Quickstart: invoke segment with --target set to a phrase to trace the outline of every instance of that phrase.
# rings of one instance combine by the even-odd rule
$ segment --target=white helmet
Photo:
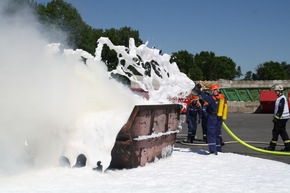
[[[278,84],[274,84],[272,87],[272,90],[277,91],[283,91],[283,86]]]

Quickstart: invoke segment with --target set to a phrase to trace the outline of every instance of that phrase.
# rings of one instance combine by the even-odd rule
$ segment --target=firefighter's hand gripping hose
[[[247,143],[243,141],[239,138],[233,133],[232,132],[227,126],[224,122],[222,124],[223,128],[227,131],[229,135],[235,139],[237,141],[246,147],[250,148],[251,149],[259,152],[271,154],[280,155],[290,156],[290,152],[286,152],[272,151],[261,149],[248,144],[249,143]]]

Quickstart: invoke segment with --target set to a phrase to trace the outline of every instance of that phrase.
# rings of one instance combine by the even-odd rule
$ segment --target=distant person
[[[93,170],[101,172],[103,171],[103,167],[100,160],[99,162],[98,160],[97,165],[97,167],[95,168],[93,168]]]
[[[286,123],[290,117],[288,103],[286,98],[283,93],[283,86],[278,84],[276,84],[272,86],[272,88],[278,97],[275,102],[274,116],[273,120],[274,126],[272,132],[272,139],[269,146],[263,149],[267,150],[274,151],[276,147],[278,138],[280,134],[285,146],[286,147],[280,150],[282,151],[290,151],[290,142],[289,137],[286,130]]]
[[[191,104],[189,105],[188,106],[186,114],[186,122],[188,125],[188,132],[187,139],[185,142],[189,143],[193,143],[193,141],[196,137],[196,132],[197,126],[200,122],[201,121],[202,111],[201,106],[198,102],[199,99],[198,96],[193,96]]]
[[[87,158],[86,157],[84,154],[79,154],[81,155],[78,155],[76,163],[73,167],[74,168],[76,168],[85,167],[86,165]]]

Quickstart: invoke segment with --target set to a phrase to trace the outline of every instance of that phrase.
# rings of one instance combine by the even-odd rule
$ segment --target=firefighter
[[[272,86],[272,88],[278,97],[275,102],[274,116],[273,120],[274,126],[272,132],[272,139],[269,146],[263,149],[274,151],[276,147],[278,138],[279,136],[280,135],[284,143],[285,147],[284,149],[281,149],[281,151],[290,151],[290,142],[289,137],[286,130],[286,123],[290,117],[288,103],[286,98],[283,94],[283,86],[278,84],[276,84]]]
[[[97,163],[97,167],[93,168],[93,170],[100,172],[102,172],[103,168],[101,161],[98,161]]]
[[[196,132],[197,126],[200,122],[202,114],[202,110],[200,105],[198,102],[199,99],[198,96],[193,96],[191,104],[188,106],[186,114],[186,122],[188,125],[188,134],[186,142],[191,143],[193,143],[193,141],[196,137]]]
[[[201,123],[203,136],[203,140],[206,144],[207,143],[207,139],[206,135],[207,131],[206,127],[208,114],[207,112],[207,108],[208,106],[207,102],[206,102],[201,99],[200,98],[200,102],[202,109],[202,118]]]
[[[198,83],[194,88],[192,91],[193,95],[199,95],[202,99],[208,103],[207,112],[208,115],[207,120],[207,141],[209,149],[209,153],[217,155],[219,150],[220,152],[221,150],[221,142],[219,134],[219,132],[217,132],[217,126],[218,122],[217,118],[218,104],[217,96],[219,95],[220,91],[220,86],[217,84],[212,84],[210,87],[211,93],[208,93],[202,90],[202,86]]]

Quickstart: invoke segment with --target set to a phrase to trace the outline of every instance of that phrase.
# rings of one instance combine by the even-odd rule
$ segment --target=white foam
[[[1,17],[0,22],[1,27],[0,36],[0,87],[1,91],[0,100],[0,147],[0,153],[2,158],[0,162],[0,171],[14,171],[16,164],[18,169],[33,166],[39,167],[57,165],[59,156],[64,155],[68,157],[73,165],[78,154],[84,153],[88,159],[88,167],[94,167],[97,161],[101,160],[105,168],[110,165],[111,153],[117,133],[127,121],[131,112],[136,104],[149,104],[172,103],[171,98],[178,95],[183,96],[188,94],[194,83],[180,72],[176,64],[169,62],[170,56],[166,54],[160,55],[159,50],[149,48],[144,44],[136,47],[133,39],[130,39],[129,48],[112,44],[108,38],[100,38],[94,56],[83,50],[65,49],[63,45],[59,43],[47,44],[47,41],[35,26],[35,22],[31,25],[24,25],[15,18],[9,22],[9,18]],[[111,72],[125,75],[149,93],[150,97],[148,101],[135,95],[125,86],[111,78],[106,66],[101,60],[101,53],[104,43],[117,52],[120,60],[125,60],[124,66],[120,64]],[[129,69],[131,65],[144,77],[141,82]],[[143,67],[145,63],[151,65],[150,76],[145,75],[150,71]],[[82,58],[87,58],[85,64]]]

